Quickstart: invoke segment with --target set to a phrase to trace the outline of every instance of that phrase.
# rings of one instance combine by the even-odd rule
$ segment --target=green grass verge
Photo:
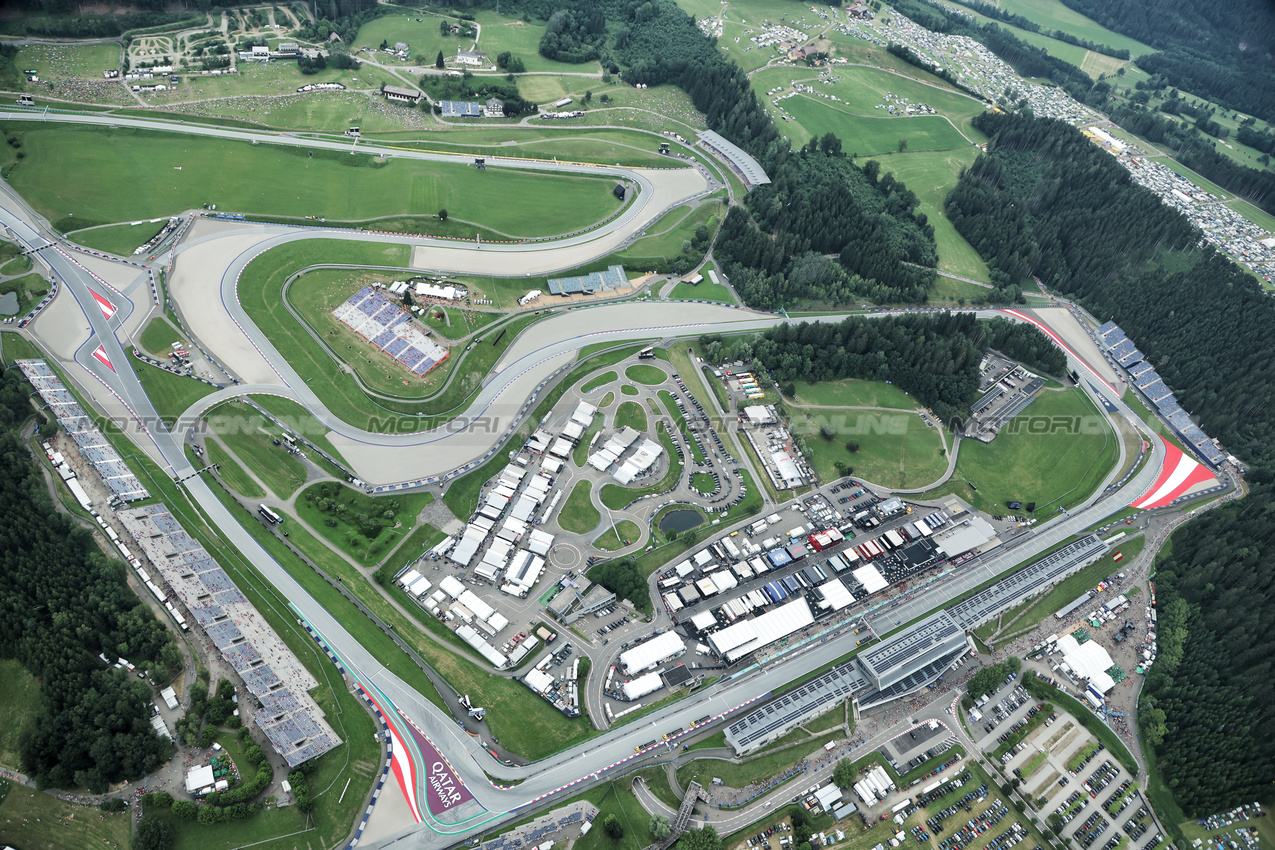
[[[217,442],[206,440],[207,460],[218,465],[217,475],[228,487],[240,495],[252,499],[263,498],[267,494],[247,473],[235,458]]]
[[[580,393],[586,394],[604,385],[615,381],[618,377],[616,371],[607,371],[591,379],[580,387]]]
[[[144,389],[165,425],[171,426],[181,414],[200,399],[216,391],[215,387],[190,377],[180,376],[130,357],[130,363],[142,384]]]
[[[320,535],[327,543],[365,567],[379,563],[392,548],[415,528],[419,513],[434,500],[431,493],[401,493],[374,497],[341,483],[325,482],[308,487],[294,503],[296,514]],[[381,520],[375,532],[369,536],[360,529],[360,517],[368,517]],[[329,511],[322,510],[322,505],[330,505]]]
[[[593,541],[593,546],[604,551],[614,551],[620,549],[637,541],[641,538],[641,528],[635,523],[628,520],[620,520],[616,525],[615,529],[610,528]],[[620,535],[615,534],[617,528]]]
[[[158,359],[166,359],[168,354],[172,351],[172,343],[177,342],[189,350],[189,344],[184,333],[179,332],[164,316],[155,316],[147,324],[138,338],[140,348]]]
[[[308,479],[305,465],[280,445],[274,445],[274,440],[282,433],[278,426],[247,404],[237,400],[216,406],[203,417],[212,432],[216,434],[234,455],[279,499],[286,500]]]
[[[727,787],[741,789],[751,784],[762,782],[795,765],[830,741],[839,740],[845,737],[844,730],[836,730],[814,738],[802,734],[800,741],[788,747],[782,747],[782,738],[760,755],[738,762],[715,759],[697,759],[677,769],[677,782],[683,789],[693,780],[707,787],[713,778],[720,778]]]
[[[127,258],[131,257],[136,249],[150,240],[165,226],[165,222],[142,221],[137,223],[128,223],[94,228],[71,232],[68,236],[72,241],[89,248],[110,253]]]

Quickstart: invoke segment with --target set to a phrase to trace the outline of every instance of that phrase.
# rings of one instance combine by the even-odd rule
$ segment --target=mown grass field
[[[587,62],[576,65],[547,59],[539,54],[539,43],[546,30],[545,22],[520,20],[499,15],[492,11],[485,10],[474,13],[476,21],[481,27],[479,47],[493,61],[499,53],[507,51],[522,58],[528,71],[543,71],[596,73],[599,68],[598,62]]]
[[[180,376],[130,357],[132,366],[161,419],[169,426],[195,402],[215,391],[215,387],[191,377]]]
[[[128,845],[130,832],[130,812],[105,815],[96,807],[63,802],[45,794],[14,785],[9,780],[0,780],[0,844],[30,850],[94,850],[105,846],[122,848]]]
[[[186,346],[190,345],[183,334],[164,317],[155,315],[147,324],[138,338],[141,348],[157,358],[167,359],[167,355],[172,349],[172,342],[179,342]]]
[[[963,277],[986,282],[990,281],[990,271],[986,263],[958,231],[944,213],[944,201],[957,182],[962,169],[972,164],[978,155],[978,150],[972,147],[963,147],[955,150],[927,152],[912,151],[879,158],[882,172],[890,172],[916,194],[919,200],[918,211],[924,213],[933,227],[938,257],[938,268]],[[944,284],[941,279],[936,282],[932,298],[936,297]]]
[[[618,255],[623,259],[640,265],[646,258],[653,262],[681,255],[684,243],[692,239],[699,225],[707,226],[711,234],[715,233],[720,222],[723,209],[719,203],[711,202],[694,207],[686,206],[675,208],[646,228],[647,236],[637,240]]]
[[[647,412],[639,403],[632,401],[628,401],[620,404],[616,411],[614,418],[614,428],[619,429],[631,427],[640,433],[645,433],[647,425]]]
[[[1049,517],[1061,507],[1076,505],[1091,493],[1114,464],[1118,454],[1118,437],[1079,389],[1045,391],[990,444],[968,439],[961,442],[956,467],[951,481],[924,496],[930,498],[953,492],[968,500],[975,508],[995,514],[1003,512],[1007,501],[1037,502],[1037,517]],[[1029,424],[1033,422],[1047,427],[1047,433],[1029,433]],[[979,488],[976,492],[969,487],[970,480]]]
[[[658,386],[668,380],[668,374],[660,368],[644,364],[635,364],[629,366],[624,373],[627,379],[636,383],[652,386]]]
[[[835,464],[840,461],[853,470],[853,475],[889,488],[910,488],[924,486],[938,480],[946,469],[948,462],[938,430],[924,424],[915,413],[894,413],[846,411],[843,420],[837,411],[793,411],[793,423],[798,426],[807,414],[811,414],[816,424],[826,418],[838,433],[832,440],[823,439],[817,426],[804,438],[813,455],[813,464],[823,481],[831,481],[841,476]],[[850,439],[859,443],[859,450],[851,453],[845,445]]]
[[[1059,0],[998,0],[1000,8],[1012,13],[1020,15],[1049,29],[1059,29],[1081,38],[1120,49],[1128,49],[1133,57],[1152,52],[1152,48],[1132,38],[1122,35],[1106,28],[1089,18],[1069,8]]]
[[[110,69],[119,69],[122,57],[121,48],[116,44],[27,44],[19,47],[12,64],[23,71],[32,70],[43,79],[74,77],[102,78],[103,71]],[[31,89],[38,88],[39,84],[30,84]]]
[[[386,40],[392,49],[397,42],[406,43],[416,61],[427,61],[431,66],[438,51],[443,50],[445,56],[455,55],[457,46],[469,47],[470,40],[455,36],[443,37],[440,33],[440,17],[418,12],[403,14],[388,14],[374,19],[361,26],[350,47],[352,51],[377,48]],[[375,54],[373,59],[380,64],[391,66],[398,60],[386,54]],[[451,24],[454,19],[447,18]]]
[[[12,186],[61,229],[165,216],[212,201],[229,211],[282,216],[313,215],[342,221],[418,213],[434,214],[445,207],[452,216],[517,236],[551,235],[586,227],[611,213],[616,205],[610,180],[515,171],[480,171],[464,164],[425,163],[247,143],[149,131],[62,125],[12,124],[9,129],[20,136],[25,157],[18,162],[14,150],[5,157],[17,166],[5,171]],[[57,179],[69,161],[94,179],[69,182]]]

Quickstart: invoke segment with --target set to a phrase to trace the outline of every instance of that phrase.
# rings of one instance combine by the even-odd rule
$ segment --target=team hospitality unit
[[[76,442],[83,456],[97,469],[112,498],[111,507],[117,508],[116,516],[142,557],[138,557],[95,509],[83,487],[69,479],[68,488],[96,520],[142,581],[184,631],[192,618],[262,706],[253,713],[254,721],[289,767],[295,767],[336,747],[341,742],[308,692],[319,685],[219,565],[161,503],[128,510],[125,504],[150,497],[147,491],[101,435],[68,390],[44,360],[18,360],[17,365],[47,403],[60,424]],[[147,570],[143,557],[156,572]]]

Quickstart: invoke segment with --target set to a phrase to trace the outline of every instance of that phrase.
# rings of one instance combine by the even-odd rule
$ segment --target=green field
[[[71,230],[86,226],[170,215],[212,201],[226,210],[271,216],[316,216],[345,221],[406,214],[433,214],[445,207],[453,218],[480,223],[500,232],[518,236],[540,236],[568,232],[590,225],[610,214],[616,207],[611,180],[516,171],[478,170],[462,164],[417,162],[268,145],[260,145],[157,132],[64,125],[11,124],[9,129],[22,137],[24,159],[10,158],[4,170],[12,186],[60,229]],[[95,179],[69,185],[57,178],[70,160]],[[133,191],[137,185],[147,185],[147,192]]]
[[[0,275],[9,276],[22,275],[31,271],[33,264],[29,256],[19,256],[5,263],[0,269]]]
[[[938,115],[878,118],[853,114],[819,99],[801,95],[785,100],[782,104],[806,131],[805,135],[793,133],[794,142],[832,132],[842,140],[844,152],[867,156],[897,152],[900,140],[906,140],[908,151],[947,151],[969,147],[973,144],[945,117]]]
[[[938,275],[927,299],[932,303],[955,302],[961,300],[968,302],[976,302],[990,294],[991,288],[944,276]]]
[[[672,300],[694,300],[715,301],[730,304],[736,303],[729,290],[725,285],[711,283],[707,278],[697,285],[682,282],[675,285],[668,296]]]
[[[634,522],[627,520],[621,520],[616,523],[615,529],[609,528],[592,542],[594,547],[604,551],[615,551],[640,540],[642,533],[640,527]],[[620,531],[617,537],[616,530]]]
[[[951,481],[924,496],[931,499],[950,492],[962,496],[977,509],[996,514],[1001,513],[1007,500],[1036,501],[1038,517],[1047,517],[1086,498],[1112,468],[1118,455],[1118,438],[1079,388],[1059,391],[1046,390],[990,444],[968,439],[960,444],[956,467]],[[1028,433],[1028,422],[1042,423],[1058,433]],[[976,492],[967,485],[970,480],[979,488]]]
[[[39,274],[35,272],[0,283],[0,294],[11,292],[16,293],[18,300],[18,307],[13,315],[19,315],[28,312],[35,303],[49,291],[49,285],[46,279]]]
[[[704,472],[696,472],[691,475],[689,482],[689,486],[704,495],[711,495],[714,491],[716,487],[716,482],[712,474]]]
[[[415,528],[420,512],[434,500],[430,493],[397,493],[391,496],[374,497],[341,483],[325,482],[308,487],[294,503],[296,514],[332,546],[366,567],[380,562],[386,554]],[[361,533],[355,518],[364,515],[381,519],[386,524],[370,536]],[[331,502],[333,509],[325,512],[320,506]]]
[[[817,383],[796,382],[796,403],[800,405],[881,407],[905,410],[916,410],[921,406],[917,401],[894,385],[881,381],[872,381],[856,379],[844,379]]]
[[[1058,29],[1084,39],[1119,49],[1128,49],[1133,57],[1152,52],[1152,48],[1136,40],[1109,30],[1083,15],[1069,8],[1060,0],[999,0],[997,5],[1006,11],[1020,15],[1050,30]]]
[[[947,468],[948,459],[944,453],[940,436],[936,428],[925,425],[915,413],[889,413],[848,411],[842,414],[834,410],[793,411],[793,425],[806,434],[805,441],[813,456],[813,464],[822,481],[832,481],[842,476],[835,463],[839,460],[857,476],[879,485],[894,488],[913,488],[937,481]],[[820,433],[821,422],[827,420],[838,434],[831,440],[824,439]],[[850,440],[857,441],[860,447],[857,452],[850,452],[845,445]]]
[[[622,429],[630,426],[642,434],[646,431],[647,423],[647,415],[645,410],[638,402],[628,401],[620,404],[615,413],[613,425],[616,429]]]
[[[588,480],[580,480],[573,488],[559,512],[557,518],[558,525],[566,531],[582,534],[586,534],[596,528],[602,517],[590,500],[592,485]]]
[[[266,493],[247,473],[237,460],[219,443],[205,439],[207,460],[218,465],[217,475],[227,487],[244,497],[254,499],[266,497]]]
[[[281,446],[275,446],[273,442],[281,432],[279,427],[248,405],[235,401],[220,405],[204,417],[211,430],[246,467],[280,499],[288,499],[308,479],[305,465]]]
[[[658,386],[668,380],[668,376],[666,372],[657,367],[644,364],[635,364],[628,367],[625,372],[626,377],[633,382],[651,386]]]
[[[350,46],[352,53],[364,49],[377,49],[383,41],[388,41],[390,49],[399,41],[408,44],[414,61],[432,64],[438,51],[442,50],[445,56],[454,55],[458,45],[468,46],[471,41],[457,36],[443,37],[440,33],[440,17],[430,14],[387,14],[372,20],[362,26]],[[370,57],[379,64],[392,67],[400,60],[387,54],[381,53]]]
[[[198,400],[214,392],[217,388],[191,377],[180,376],[138,360],[132,360],[132,365],[147,394],[164,423],[170,427],[176,419]]]
[[[91,248],[125,257],[131,257],[134,250],[154,237],[165,224],[145,221],[135,224],[118,224],[72,232],[67,235],[76,243]]]
[[[158,359],[166,359],[168,354],[172,349],[172,343],[178,342],[189,349],[189,344],[184,333],[179,332],[164,316],[155,316],[147,324],[138,338],[141,348]]]
[[[17,770],[22,768],[19,753],[19,739],[23,734],[34,731],[36,717],[40,714],[43,703],[39,683],[17,660],[3,659],[0,663],[0,707],[7,719],[0,730],[0,765]]]
[[[597,406],[600,408],[606,408],[610,406],[614,400],[615,397],[614,392],[608,391],[599,401]]]

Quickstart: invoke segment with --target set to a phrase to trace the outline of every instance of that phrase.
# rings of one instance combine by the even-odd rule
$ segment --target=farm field
[[[506,51],[522,58],[528,71],[541,71],[587,73],[600,73],[600,66],[596,61],[577,64],[573,64],[547,59],[539,54],[539,43],[546,30],[546,23],[537,21],[528,22],[499,15],[489,10],[482,10],[473,14],[481,29],[478,47],[493,60],[500,53]],[[434,28],[437,32],[437,23]]]
[[[1007,500],[1036,501],[1038,516],[1050,515],[1062,507],[1074,506],[1089,495],[1115,463],[1118,452],[1118,438],[1080,390],[1075,388],[1061,391],[1046,390],[989,445],[973,440],[962,440],[952,481],[926,494],[925,499],[956,492],[976,508],[993,514],[1001,513]],[[1089,433],[1068,433],[1051,428],[1051,433],[1029,433],[1028,419],[1042,420],[1058,416],[1060,421],[1081,423]],[[976,492],[969,487],[970,480],[979,488]],[[1100,427],[1090,428],[1089,423],[1100,423]]]
[[[1133,57],[1152,52],[1152,48],[1132,38],[1122,35],[1106,28],[1089,18],[1069,8],[1059,0],[1000,0],[998,5],[1004,10],[1024,17],[1050,29],[1059,29],[1081,38],[1120,49],[1128,49]]]
[[[214,200],[223,208],[262,215],[312,215],[341,220],[416,213],[433,214],[444,207],[456,218],[479,222],[501,232],[525,236],[565,232],[590,225],[614,211],[616,203],[608,180],[513,172],[495,175],[458,164],[415,163],[280,147],[231,144],[220,140],[125,129],[14,124],[11,131],[21,136],[26,157],[7,173],[10,183],[56,226],[64,229],[173,214]],[[77,182],[72,189],[53,178],[72,160],[99,179]],[[283,182],[297,193],[284,196],[275,189]],[[143,183],[149,187],[144,194],[132,190]]]

